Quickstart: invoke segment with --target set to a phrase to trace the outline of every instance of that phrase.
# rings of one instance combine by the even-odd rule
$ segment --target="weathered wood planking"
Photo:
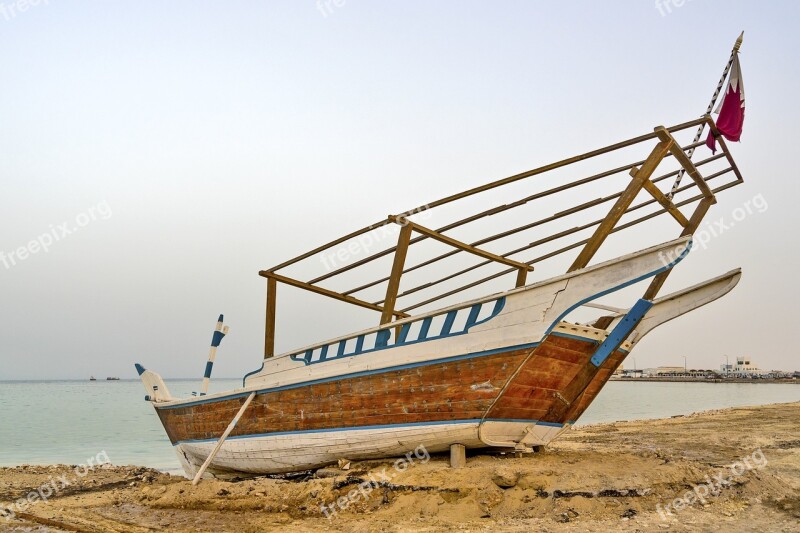
[[[558,395],[586,366],[597,345],[595,341],[574,339],[550,334],[538,348],[512,351],[472,358],[337,380],[258,394],[249,409],[249,415],[231,432],[231,437],[271,433],[478,419],[521,419],[538,420],[561,401]],[[218,438],[245,399],[237,398],[170,409],[158,409],[158,413],[172,443]]]
[[[570,386],[575,387],[574,382],[583,374],[588,374],[594,367],[588,362],[598,345],[596,341],[589,339],[580,339],[551,334],[531,355],[522,365],[519,371],[500,395],[486,415],[487,419],[519,419],[538,420],[563,424],[575,420],[567,417],[570,408],[577,400],[570,402],[570,398],[581,398],[580,394],[569,390]],[[624,358],[624,353],[618,350],[611,358]]]
[[[363,426],[480,418],[496,395],[496,390],[472,386],[488,382],[497,389],[503,386],[529,350],[519,350],[457,361],[398,370],[258,394],[254,400],[247,419],[240,422],[232,436],[292,431],[301,431]],[[241,398],[197,404],[175,409],[157,409],[171,442],[214,438],[220,435],[241,404]]]

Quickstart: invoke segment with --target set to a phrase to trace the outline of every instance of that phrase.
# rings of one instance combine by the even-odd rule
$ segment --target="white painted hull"
[[[484,422],[479,433],[480,420],[459,423],[429,424],[390,428],[383,427],[236,438],[227,440],[215,459],[209,475],[220,477],[232,476],[242,472],[251,474],[293,472],[308,470],[337,463],[339,459],[360,460],[402,456],[422,446],[430,453],[446,452],[452,443],[458,442],[469,448],[485,448],[488,444],[482,439],[505,441],[527,436],[526,444],[530,446],[547,444],[568,427],[538,426],[529,422]],[[177,444],[175,449],[188,475],[192,477],[211,451],[215,441]]]

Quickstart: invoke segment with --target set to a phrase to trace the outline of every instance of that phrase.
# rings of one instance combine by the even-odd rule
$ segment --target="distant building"
[[[683,376],[686,372],[684,367],[672,367],[662,366],[655,369],[655,376],[660,377],[668,377]]]
[[[643,377],[643,370],[639,369],[625,369],[620,373],[623,378],[638,378]]]
[[[644,374],[654,377],[680,377],[703,378],[716,376],[716,374],[713,370],[699,369],[686,369],[683,367],[660,367],[653,369],[648,369]]]
[[[737,357],[735,365],[725,364],[720,366],[721,373],[730,375],[759,374],[766,372],[757,367],[750,357],[743,356],[741,357]]]

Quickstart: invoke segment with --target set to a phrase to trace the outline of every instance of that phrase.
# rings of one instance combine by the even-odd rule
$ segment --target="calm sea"
[[[173,472],[181,471],[177,459],[152,407],[143,400],[144,390],[138,379],[117,381],[98,381],[0,382],[0,467],[24,464],[80,464],[104,450],[114,464],[142,465]],[[725,407],[800,401],[800,384],[737,384],[610,382],[580,420],[579,424],[623,420],[657,418]],[[199,387],[198,380],[167,381],[174,396],[187,396]],[[241,380],[212,380],[212,392],[231,389],[241,385]]]

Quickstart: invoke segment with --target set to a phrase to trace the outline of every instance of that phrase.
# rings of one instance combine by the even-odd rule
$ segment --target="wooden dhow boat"
[[[245,375],[241,389],[207,395],[215,352],[226,332],[220,315],[201,392],[195,397],[174,398],[159,375],[136,364],[150,400],[187,474],[192,477],[297,472],[348,460],[400,456],[422,445],[430,453],[493,447],[526,453],[551,441],[577,421],[632,349],[655,327],[726,295],[741,279],[739,269],[662,297],[657,296],[671,270],[688,255],[694,234],[720,193],[744,181],[710,114],[701,118],[669,127],[458,193],[367,226],[260,273],[266,280],[265,350],[262,367]],[[308,291],[380,314],[376,326],[275,354],[278,284]],[[707,126],[720,144],[720,152],[693,163],[690,156]],[[284,272],[303,263],[319,264],[321,258],[327,271],[305,282]],[[650,240],[674,221],[682,228],[679,238],[646,248],[638,242]],[[530,282],[530,271],[548,264],[567,272]],[[344,291],[329,288],[337,280],[358,280],[360,284]],[[616,295],[628,304],[617,306],[600,301]],[[458,204],[479,208],[463,218],[464,210],[449,209]],[[376,280],[363,283],[378,267],[387,269]],[[591,265],[602,247],[611,258]],[[666,193],[659,186],[675,179],[676,185]],[[580,312],[594,314],[584,321],[572,318]],[[514,212],[525,224],[511,227]],[[435,218],[438,230],[420,223]],[[418,285],[400,287],[406,279],[418,280]],[[624,231],[651,225],[649,232]],[[680,140],[696,129],[693,142]],[[692,181],[680,187],[684,172]],[[639,251],[618,254],[625,246]]]

